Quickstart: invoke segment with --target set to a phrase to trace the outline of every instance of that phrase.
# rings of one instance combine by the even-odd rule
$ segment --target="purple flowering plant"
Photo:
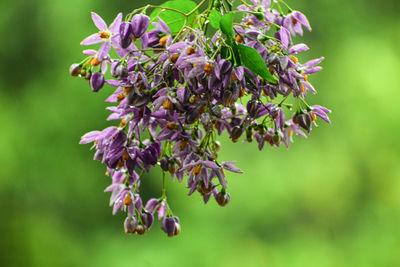
[[[142,235],[151,228],[155,214],[162,223],[162,230],[169,236],[177,235],[181,230],[180,221],[173,213],[167,201],[165,183],[167,172],[181,183],[187,175],[188,196],[196,192],[202,195],[206,204],[212,195],[220,206],[226,206],[230,201],[226,171],[243,173],[232,161],[219,161],[218,156],[221,146],[216,137],[226,132],[233,142],[251,142],[255,140],[260,151],[266,144],[279,147],[283,143],[287,148],[293,140],[293,134],[305,137],[309,134],[318,117],[329,123],[328,109],[318,105],[310,105],[305,101],[308,94],[317,94],[308,77],[322,69],[318,64],[325,58],[314,59],[302,64],[295,55],[310,48],[304,43],[295,44],[292,38],[303,33],[303,29],[312,30],[304,14],[289,7],[284,1],[256,0],[238,0],[239,5],[234,5],[233,0],[203,0],[197,4],[189,0],[171,0],[159,6],[147,5],[128,14],[124,20],[121,12],[109,26],[93,11],[92,18],[98,30],[80,43],[85,46],[99,44],[98,50],[84,50],[85,59],[79,63],[70,65],[70,74],[87,79],[93,92],[97,92],[107,84],[114,90],[105,102],[114,104],[107,109],[112,113],[107,119],[117,121],[116,125],[100,131],[92,131],[82,137],[80,144],[92,143],[95,150],[94,160],[99,160],[107,166],[107,174],[111,179],[111,185],[104,190],[111,193],[110,204],[113,208],[113,214],[120,210],[128,213],[124,223],[125,232]],[[145,205],[139,191],[143,173],[148,172],[153,168],[160,168],[163,174],[161,196],[148,199]]]

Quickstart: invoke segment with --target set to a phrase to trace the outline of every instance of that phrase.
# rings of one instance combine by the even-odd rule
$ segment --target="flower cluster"
[[[117,120],[117,126],[109,127],[101,131],[92,131],[82,137],[80,144],[94,143],[93,147],[96,151],[94,158],[105,164],[112,183],[105,191],[111,193],[110,203],[114,214],[120,209],[128,213],[123,227],[127,233],[143,234],[151,228],[156,212],[164,232],[169,236],[177,235],[181,230],[180,221],[172,212],[166,199],[165,181],[167,172],[181,183],[187,175],[188,196],[198,191],[206,204],[212,195],[220,206],[225,206],[230,200],[230,195],[227,191],[226,171],[238,173],[243,172],[231,162],[219,161],[218,156],[221,146],[216,137],[226,132],[232,141],[256,142],[260,150],[267,144],[278,147],[283,143],[287,148],[293,140],[293,133],[305,137],[309,134],[318,117],[329,122],[327,114],[331,111],[319,105],[309,106],[305,100],[308,93],[315,94],[315,90],[309,81],[309,76],[322,69],[318,65],[324,58],[315,59],[302,64],[294,55],[309,49],[304,43],[294,44],[292,37],[303,34],[303,29],[311,30],[309,22],[302,13],[291,9],[282,1],[272,3],[268,0],[253,0],[249,3],[244,1],[235,11],[230,1],[210,1],[207,9],[200,14],[199,8],[208,1],[204,0],[197,5],[189,0],[173,0],[159,6],[149,5],[131,12],[123,21],[121,12],[109,26],[96,14],[92,12],[92,19],[99,31],[81,41],[82,46],[100,44],[98,50],[83,50],[87,57],[81,62],[70,66],[70,75],[83,77],[88,81],[93,92],[99,91],[106,83],[115,89],[105,102],[115,104],[107,109],[112,113],[107,120]],[[163,176],[161,197],[149,199],[145,206],[139,193],[142,174],[157,166],[161,169]],[[239,20],[234,19],[233,13],[241,15]],[[289,8],[288,14],[283,13],[282,8]]]

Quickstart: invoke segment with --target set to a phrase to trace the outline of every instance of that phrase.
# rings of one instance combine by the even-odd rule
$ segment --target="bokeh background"
[[[123,214],[112,216],[108,203],[109,195],[102,192],[109,182],[100,163],[93,161],[89,146],[78,145],[81,134],[94,129],[102,129],[107,126],[104,100],[111,91],[109,87],[94,95],[83,80],[69,77],[68,66],[81,59],[80,41],[95,30],[89,11],[97,11],[109,24],[119,11],[128,12],[148,1],[60,0],[2,0],[0,4],[0,120],[1,124],[0,137],[0,266],[289,266],[400,266],[400,152],[399,138],[400,4],[398,0],[377,1],[373,0],[288,0],[291,6],[306,13],[313,27],[313,33],[305,33],[304,41],[312,48],[301,57],[302,61],[325,55],[324,70],[311,79],[319,93],[309,102],[324,105],[333,110],[331,125],[321,124],[306,141],[298,138],[289,150],[266,147],[261,153],[254,144],[230,144],[229,140],[222,139],[223,147],[220,157],[225,160],[236,160],[246,174],[229,176],[229,191],[232,196],[231,203],[223,209],[212,200],[205,207],[197,193],[188,198],[183,184],[168,182],[168,199],[182,222],[182,234],[170,239],[161,231],[159,222],[144,236],[126,235],[122,228]],[[159,195],[161,183],[159,172],[152,172],[144,178],[142,190],[146,197]]]

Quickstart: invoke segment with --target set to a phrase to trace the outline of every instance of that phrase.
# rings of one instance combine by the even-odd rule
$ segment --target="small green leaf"
[[[213,9],[212,9],[209,15],[209,24],[214,28],[218,30],[219,28],[220,30],[220,21],[222,17],[222,15],[217,10]]]
[[[222,18],[220,20],[219,25],[222,32],[227,35],[231,37],[234,37],[233,22],[233,13],[229,13],[222,16]]]
[[[154,22],[154,18],[158,15],[169,27],[172,33],[172,34],[176,34],[181,30],[184,25],[185,21],[185,16],[177,12],[169,10],[154,9],[150,15],[150,19]],[[160,6],[164,7],[171,8],[182,12],[186,14],[192,11],[196,7],[196,3],[192,1],[188,0],[173,0],[165,2]],[[195,11],[189,18],[188,16],[187,24],[190,25],[194,22],[198,14],[198,11]],[[150,29],[155,27],[151,26]]]
[[[242,65],[246,67],[251,70],[254,74],[258,75],[264,79],[270,82],[275,84],[277,82],[275,78],[272,76],[267,67],[263,59],[259,53],[258,52],[258,51],[251,47],[240,44],[239,43],[238,48],[240,55]]]

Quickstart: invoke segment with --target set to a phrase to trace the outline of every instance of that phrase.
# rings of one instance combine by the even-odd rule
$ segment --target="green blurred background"
[[[309,101],[333,109],[332,125],[321,123],[308,140],[297,138],[290,150],[267,147],[260,153],[254,144],[232,144],[226,139],[222,140],[224,147],[220,157],[225,160],[236,160],[246,174],[229,176],[229,191],[232,195],[231,203],[222,209],[212,200],[206,207],[197,193],[187,198],[184,184],[168,183],[168,198],[174,211],[182,220],[182,233],[170,239],[161,231],[159,222],[144,236],[126,235],[122,228],[123,214],[112,216],[108,204],[109,194],[102,191],[110,183],[101,164],[92,160],[93,155],[88,146],[78,145],[80,136],[93,129],[102,129],[107,126],[104,100],[111,91],[109,87],[94,95],[83,80],[69,77],[68,66],[82,58],[79,42],[96,30],[90,18],[90,11],[97,11],[109,24],[119,11],[127,12],[148,2],[141,1],[72,0],[68,1],[46,0],[22,1],[2,0],[0,4],[1,63],[0,68],[0,209],[0,266],[400,266],[400,158],[398,137],[400,113],[399,105],[400,37],[400,2],[396,0],[379,1],[373,0],[288,0],[291,6],[306,13],[313,27],[313,33],[305,33],[304,40],[312,49],[301,56],[302,61],[325,55],[324,71],[312,77],[312,82],[320,93]],[[157,171],[146,176],[142,189],[146,199],[160,193],[161,180]]]

